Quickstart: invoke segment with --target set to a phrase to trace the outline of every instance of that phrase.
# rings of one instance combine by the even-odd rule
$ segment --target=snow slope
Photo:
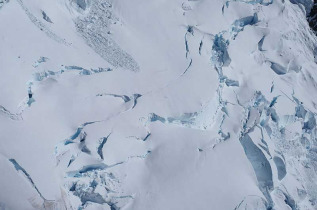
[[[317,39],[305,17],[314,5],[311,0],[149,0],[0,0],[0,169],[0,209],[121,209],[154,210],[165,209],[236,210],[249,209],[306,210],[317,209],[317,133],[316,124],[317,102],[317,80],[315,57]]]

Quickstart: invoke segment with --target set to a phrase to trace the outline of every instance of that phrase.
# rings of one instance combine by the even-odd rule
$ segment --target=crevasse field
[[[317,57],[317,38],[310,26],[314,29],[312,11],[316,10],[313,0],[28,0],[0,0],[0,210],[28,210],[35,209],[58,210],[273,210],[317,210]]]

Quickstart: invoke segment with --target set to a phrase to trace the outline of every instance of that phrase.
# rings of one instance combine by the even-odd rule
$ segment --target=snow
[[[0,0],[0,166],[2,174],[0,180],[0,209],[152,209],[236,209],[299,209],[308,210],[317,208],[316,142],[317,84],[315,56],[317,38],[306,19],[314,3],[310,0],[301,1],[277,0],[157,0],[153,1],[139,0],[45,0],[14,0],[8,1]]]

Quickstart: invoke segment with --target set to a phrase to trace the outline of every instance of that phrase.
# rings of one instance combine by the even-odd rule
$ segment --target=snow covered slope
[[[0,190],[0,209],[79,209],[194,210],[270,210],[317,209],[317,136],[316,119],[317,107],[316,36],[310,28],[306,18],[313,6],[312,0],[78,0],[0,0]],[[313,28],[313,14],[308,18]]]

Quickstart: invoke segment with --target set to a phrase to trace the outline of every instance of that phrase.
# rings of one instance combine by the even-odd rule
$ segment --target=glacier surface
[[[317,4],[311,0],[120,0],[0,0],[0,169],[0,210],[39,209],[64,210],[99,210],[162,210],[194,210],[312,210],[317,209],[317,60],[317,14]]]

